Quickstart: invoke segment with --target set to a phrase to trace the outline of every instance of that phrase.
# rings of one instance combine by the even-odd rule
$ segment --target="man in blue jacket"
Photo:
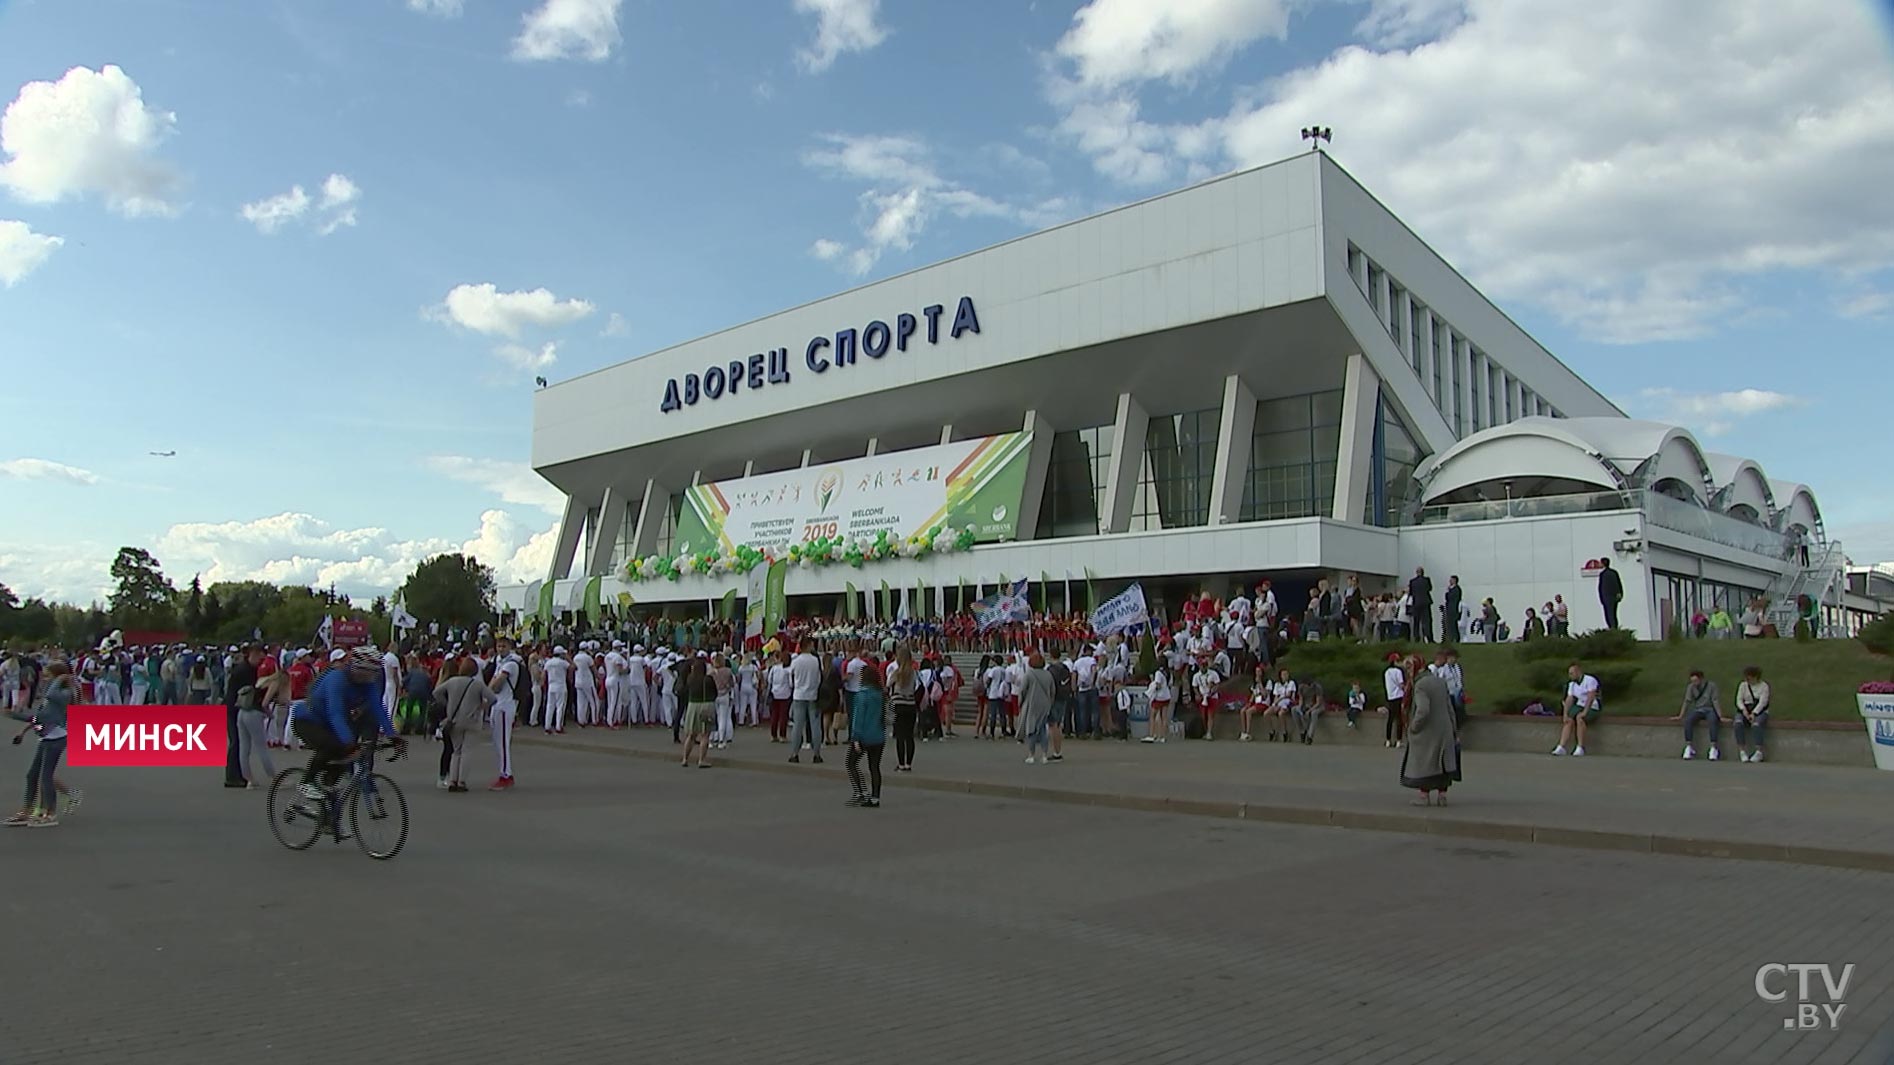
[[[380,652],[370,646],[357,647],[320,676],[292,717],[292,732],[312,753],[301,784],[301,795],[313,802],[322,800],[326,789],[334,789],[344,764],[354,753],[359,740],[381,735],[400,740],[382,700],[382,668]],[[322,773],[321,787],[316,784],[316,773]]]

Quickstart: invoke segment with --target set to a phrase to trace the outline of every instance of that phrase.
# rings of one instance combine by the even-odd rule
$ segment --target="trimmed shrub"
[[[1894,655],[1894,614],[1886,615],[1863,627],[1857,636],[1858,641],[1871,652],[1883,655]]]
[[[1624,697],[1631,689],[1641,666],[1607,662],[1585,665],[1585,671],[1598,679],[1608,711],[1613,700]],[[1544,694],[1540,698],[1552,700],[1548,706],[1562,701],[1568,678],[1565,666],[1562,662],[1544,661],[1532,664],[1526,671],[1527,684]]]
[[[1630,659],[1639,653],[1635,635],[1628,630],[1614,629],[1600,629],[1574,637],[1546,637],[1520,643],[1515,650],[1520,660],[1529,662],[1555,660],[1566,662],[1573,660],[1589,661]]]
[[[1468,711],[1470,715],[1487,714],[1516,714],[1532,703],[1539,702],[1556,710],[1559,702],[1547,695],[1527,692],[1509,692],[1487,697],[1477,692],[1469,692]]]

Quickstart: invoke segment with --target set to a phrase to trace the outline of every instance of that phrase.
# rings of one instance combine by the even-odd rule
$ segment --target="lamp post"
[[[1332,128],[1317,126],[1311,126],[1301,129],[1301,139],[1310,143],[1311,151],[1319,151],[1323,142],[1332,142]]]

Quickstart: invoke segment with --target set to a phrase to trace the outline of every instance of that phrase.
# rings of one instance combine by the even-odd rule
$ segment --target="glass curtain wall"
[[[1331,513],[1339,449],[1343,393],[1340,389],[1259,401],[1239,517],[1240,522],[1305,517]]]
[[[1219,407],[1151,418],[1146,436],[1143,462],[1130,524],[1132,532],[1203,526],[1207,523],[1221,412]]]
[[[1114,426],[1106,425],[1073,431],[1060,432],[1054,435],[1046,483],[1040,509],[1036,539],[1094,535],[1100,531],[1103,504],[1113,444]]]

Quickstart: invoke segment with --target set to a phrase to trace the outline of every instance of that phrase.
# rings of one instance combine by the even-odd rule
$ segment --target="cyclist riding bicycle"
[[[312,754],[300,788],[301,795],[311,804],[319,803],[335,787],[346,763],[355,755],[358,743],[381,735],[396,740],[398,759],[405,747],[388,714],[382,696],[382,656],[374,647],[362,646],[348,652],[344,659],[322,674],[292,715],[292,732]],[[321,773],[321,786],[316,785],[316,774]]]

